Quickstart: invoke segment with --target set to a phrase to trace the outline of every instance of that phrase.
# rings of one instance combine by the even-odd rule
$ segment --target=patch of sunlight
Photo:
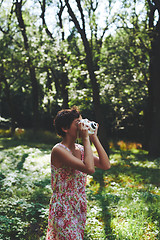
[[[90,211],[90,213],[96,215],[101,211],[103,210],[101,208],[97,206],[93,206]]]
[[[91,206],[88,206],[87,216],[86,227],[87,232],[88,232],[91,239],[105,239],[104,222],[102,220],[101,215],[102,209],[98,206],[94,205],[94,206],[89,205]]]
[[[17,183],[17,172],[19,171],[13,171],[15,172],[10,172],[5,179],[3,186],[6,187],[11,187],[13,183],[14,184]]]
[[[160,196],[160,187],[153,187],[153,189],[151,191],[152,193]]]
[[[94,194],[97,194],[99,190],[100,186],[100,183],[95,183],[90,185],[90,190],[93,191]]]
[[[120,182],[127,183],[132,183],[134,181],[132,177],[125,174],[119,174],[118,177]]]
[[[33,172],[38,171],[42,173],[50,173],[50,154],[48,154],[42,155],[40,151],[39,153],[38,150],[36,155],[35,157],[35,152],[32,154],[31,154],[27,157],[23,166],[24,168],[25,169]]]
[[[134,154],[135,153],[138,153],[141,148],[142,150],[142,144],[134,142],[130,142],[118,141],[117,144],[120,148],[120,149],[125,151],[126,150],[132,150]]]
[[[134,166],[138,166],[144,168],[152,168],[157,169],[157,164],[153,161],[149,161],[148,160],[141,162],[137,161],[133,161],[132,163]]]
[[[111,175],[106,175],[108,176],[104,176],[104,181],[105,185],[107,185],[115,180],[114,179]]]
[[[133,235],[134,235],[134,239],[138,239],[136,235],[135,229],[136,231],[136,220],[134,219],[128,219],[120,217],[120,218],[116,219],[118,218],[113,218],[111,222],[111,225],[114,229],[117,234],[115,235],[120,235],[118,236],[122,238],[120,239],[133,239]]]
[[[89,175],[87,177],[87,183],[85,184],[89,185],[90,185],[90,184],[93,180],[93,176]]]
[[[113,165],[119,164],[121,160],[121,155],[119,154],[113,154],[115,155],[111,155],[110,158],[110,163]]]

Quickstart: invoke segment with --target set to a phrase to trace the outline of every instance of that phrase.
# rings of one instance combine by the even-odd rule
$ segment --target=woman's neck
[[[72,151],[75,149],[75,141],[69,141],[69,140],[64,138],[61,143],[67,147]]]

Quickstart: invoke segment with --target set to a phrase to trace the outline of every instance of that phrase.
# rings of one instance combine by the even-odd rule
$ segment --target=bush
[[[27,141],[38,142],[42,142],[47,144],[54,143],[58,141],[58,138],[55,133],[49,132],[51,131],[47,131],[39,130],[40,131],[26,130],[17,128],[16,130],[15,128],[15,132],[13,137],[15,138],[13,139],[19,139]]]

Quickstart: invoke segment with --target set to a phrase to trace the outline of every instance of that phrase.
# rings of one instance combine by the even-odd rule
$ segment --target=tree
[[[68,108],[68,100],[69,102],[68,95],[68,89],[67,87],[69,83],[68,74],[66,69],[65,68],[65,63],[66,63],[64,51],[63,46],[62,47],[61,45],[60,49],[57,54],[57,63],[60,67],[61,68],[58,72],[55,68],[51,67],[51,73],[52,71],[55,82],[56,89],[57,91],[57,95],[60,93],[63,100],[62,108]],[[41,13],[42,23],[48,36],[52,41],[53,45],[55,41],[55,40],[52,33],[49,31],[45,18],[46,4],[46,0],[42,0],[44,1],[39,1],[41,8]],[[64,40],[64,33],[63,26],[62,15],[64,8],[62,1],[60,1],[59,12],[57,13],[58,19],[58,24],[60,28],[61,36],[61,44],[63,45]]]
[[[5,72],[3,64],[3,61],[0,65],[0,78],[2,82],[3,82],[5,86],[4,89],[6,100],[8,104],[10,113],[11,121],[11,132],[13,133],[15,129],[15,121],[16,123],[15,117],[16,113],[15,115],[15,111],[11,95],[10,87],[5,76]]]
[[[27,57],[27,63],[29,70],[30,74],[30,78],[32,87],[32,98],[33,116],[33,128],[36,130],[38,128],[39,118],[39,96],[38,89],[39,91],[38,80],[37,82],[35,67],[32,60],[30,51],[30,47],[28,42],[28,38],[26,30],[26,26],[23,17],[22,10],[22,6],[23,0],[17,0],[14,2],[15,6],[15,11],[19,26],[23,39],[24,43],[24,47],[26,51]]]
[[[149,20],[149,34],[151,41],[150,62],[149,72],[150,74],[150,79],[148,87],[149,87],[149,106],[148,118],[149,122],[148,127],[150,131],[148,139],[149,145],[149,151],[150,155],[155,156],[160,156],[160,1],[156,0],[150,1],[152,0],[148,0],[149,16],[148,14]],[[155,15],[157,13],[157,19],[155,22]]]
[[[82,6],[82,1],[78,0],[76,0],[77,6],[81,19],[81,25],[80,22],[76,16],[74,11],[70,3],[69,4],[69,0],[65,0],[65,3],[67,7],[69,15],[74,23],[75,26],[77,30],[81,37],[83,44],[85,52],[86,58],[86,63],[91,83],[93,96],[93,102],[94,110],[96,118],[100,125],[100,130],[99,135],[102,142],[102,143],[107,150],[109,150],[108,146],[106,130],[106,127],[104,123],[103,113],[102,112],[100,100],[100,93],[99,84],[96,77],[95,70],[97,70],[98,65],[97,64],[97,58],[95,62],[94,59],[94,52],[92,46],[89,41],[87,37],[86,26],[85,17]],[[94,11],[93,5],[93,1],[90,1],[90,10]],[[102,36],[100,39],[102,42],[102,38],[104,35],[105,29]],[[98,48],[99,50],[101,46],[101,43]],[[96,1],[96,6],[98,3],[98,1]],[[101,41],[97,42],[98,43]]]
[[[137,1],[131,1],[129,6],[122,6],[117,15],[117,20],[116,24],[117,28],[115,33],[110,36],[106,37],[102,53],[102,56],[100,64],[101,66],[100,70],[104,80],[101,84],[101,88],[106,94],[111,101],[111,105],[114,109],[115,119],[115,123],[114,127],[116,128],[117,135],[121,137],[127,137],[144,142],[146,142],[144,125],[145,121],[146,102],[148,97],[148,90],[147,88],[149,76],[148,72],[149,60],[150,40],[146,31],[147,21],[146,11],[144,7],[141,11],[136,7],[138,6]]]
[[[13,12],[13,7],[10,8],[8,15],[8,21],[6,25],[1,24],[0,29],[1,33],[2,31],[2,36],[0,40],[0,74],[1,92],[1,96],[4,100],[5,98],[6,106],[6,111],[10,114],[6,116],[11,119],[11,132],[13,135],[16,125],[16,114],[17,110],[14,103],[13,90],[12,92],[11,86],[13,86],[16,80],[15,75],[14,77],[13,70],[10,75],[10,67],[13,69],[13,66],[10,59],[14,58],[13,56],[13,52],[11,48],[13,44],[13,33],[11,30],[11,20]]]

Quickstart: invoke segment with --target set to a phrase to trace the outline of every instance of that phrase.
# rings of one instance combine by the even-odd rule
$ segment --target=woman
[[[80,121],[82,118],[78,110],[75,106],[74,108],[61,110],[57,115],[54,121],[57,134],[62,137],[62,142],[55,145],[52,150],[51,155],[51,184],[53,192],[50,203],[47,234],[46,240],[82,240],[83,238],[86,220],[87,206],[85,190],[86,180],[87,174],[93,174],[95,171],[95,166],[105,170],[110,168],[110,163],[108,157],[97,136],[97,131],[92,135],[88,136],[88,131]],[[90,140],[91,140],[97,150],[98,156],[93,155],[91,147]],[[78,134],[81,137],[83,145],[75,143]]]

